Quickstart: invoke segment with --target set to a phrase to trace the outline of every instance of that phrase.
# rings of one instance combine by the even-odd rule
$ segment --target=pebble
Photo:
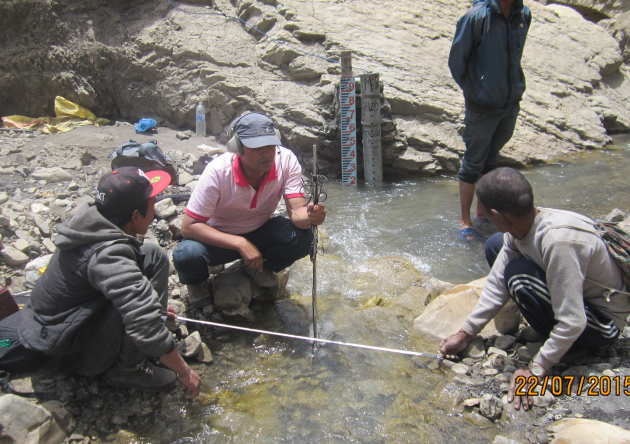
[[[480,401],[480,398],[469,398],[463,401],[463,405],[466,407],[473,407],[479,405]]]
[[[492,420],[497,419],[502,415],[503,407],[500,399],[496,397],[491,394],[485,394],[481,397],[479,406],[481,415],[487,418]]]
[[[534,397],[534,405],[540,407],[548,407],[555,403],[555,396],[548,390],[541,396],[539,395]]]
[[[489,347],[487,351],[487,354],[490,355],[498,355],[507,357],[507,353],[504,349],[496,347]]]
[[[461,363],[456,363],[458,364],[454,364],[451,368],[451,371],[458,375],[464,375],[468,374],[470,370],[469,366],[466,365]]]
[[[486,368],[482,370],[481,374],[488,377],[494,376],[498,374],[498,370],[494,368]]]

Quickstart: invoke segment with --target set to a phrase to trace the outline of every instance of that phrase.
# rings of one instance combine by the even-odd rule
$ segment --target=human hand
[[[167,309],[166,314],[167,318],[173,319],[173,320],[177,319],[178,314],[173,306],[168,306]]]
[[[181,373],[177,373],[177,377],[180,382],[185,388],[187,397],[192,398],[196,397],[199,393],[201,381],[199,376],[194,370],[187,366],[186,365],[186,370]]]
[[[326,210],[324,205],[309,203],[307,206],[307,212],[308,218],[312,226],[313,225],[319,225],[323,223],[325,219],[326,215]]]
[[[513,373],[508,395],[508,402],[513,403],[515,409],[519,411],[521,404],[524,410],[528,410],[533,406],[534,400],[532,396],[528,396],[529,384],[517,384],[516,381],[519,380],[529,381],[529,378],[533,376],[530,370],[526,368],[522,369],[518,369]],[[526,392],[523,394],[516,393],[517,386],[520,390]]]
[[[239,252],[244,261],[246,267],[259,271],[262,271],[263,267],[263,257],[261,253],[254,244],[253,244],[248,240],[242,237],[243,241],[241,247],[239,248]]]
[[[468,345],[474,336],[467,333],[463,330],[459,330],[458,332],[442,340],[440,344],[440,354],[447,356],[455,355],[465,349]]]

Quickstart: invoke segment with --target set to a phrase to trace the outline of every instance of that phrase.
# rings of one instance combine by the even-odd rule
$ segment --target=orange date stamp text
[[[575,376],[565,375],[563,376],[545,376],[542,378],[535,376],[516,376],[514,383],[515,385],[514,394],[518,396],[543,396],[548,392],[555,396],[575,394],[579,396],[583,394],[590,396],[630,396],[630,376]],[[541,387],[537,388],[540,383]]]

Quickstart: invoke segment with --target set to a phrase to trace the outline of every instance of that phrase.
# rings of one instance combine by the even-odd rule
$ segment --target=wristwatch
[[[546,372],[544,368],[540,365],[532,361],[529,365],[529,369],[532,374],[533,375],[539,378],[543,377],[544,376]]]

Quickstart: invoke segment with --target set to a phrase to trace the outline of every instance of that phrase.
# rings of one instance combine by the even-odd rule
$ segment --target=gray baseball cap
[[[256,148],[273,145],[276,146],[281,144],[279,134],[275,128],[272,120],[266,115],[259,113],[249,113],[237,120],[234,127],[234,131],[243,145],[248,148]]]

